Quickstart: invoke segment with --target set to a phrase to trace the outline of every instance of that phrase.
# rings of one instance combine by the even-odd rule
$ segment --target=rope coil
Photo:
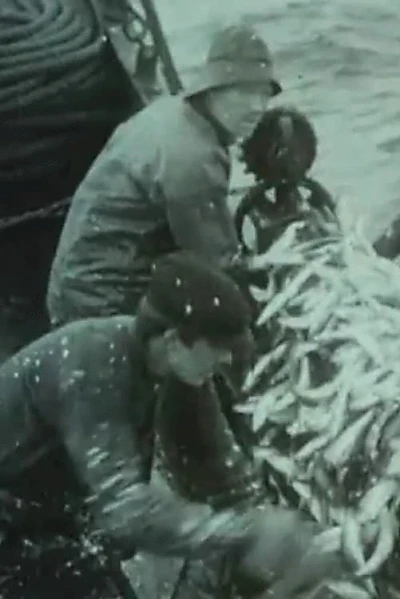
[[[132,105],[132,93],[127,79],[116,61],[108,44],[102,15],[96,0],[2,0],[0,15],[0,189],[3,202],[8,202],[7,206],[0,206],[0,216],[10,216],[57,201],[71,194],[114,127],[129,115]],[[31,195],[41,196],[34,201],[27,198],[28,186]],[[44,199],[45,189],[53,191]]]

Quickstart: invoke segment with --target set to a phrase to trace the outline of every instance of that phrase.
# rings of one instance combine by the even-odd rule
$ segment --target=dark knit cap
[[[183,329],[190,333],[193,338],[202,337],[225,345],[229,343],[229,339],[242,335],[248,336],[251,320],[250,308],[240,289],[230,277],[215,267],[211,267],[209,263],[188,251],[178,251],[163,257],[156,262],[153,267],[152,276],[146,296],[149,304],[178,328]]]

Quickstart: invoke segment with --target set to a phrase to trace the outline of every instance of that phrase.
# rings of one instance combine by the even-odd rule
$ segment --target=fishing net
[[[363,236],[361,227],[326,222],[324,233],[316,236],[312,221],[293,222],[267,251],[255,259],[268,274],[268,283],[263,287],[252,287],[251,292],[258,305],[257,335],[267,349],[257,360],[245,383],[247,401],[237,409],[249,415],[257,441],[256,454],[263,466],[271,495],[277,503],[303,509],[324,526],[325,531],[320,539],[321,547],[341,550],[354,575],[346,581],[327,581],[325,585],[336,596],[354,599],[375,596],[383,571],[387,574],[396,554],[400,487],[400,270],[394,263],[379,257]]]

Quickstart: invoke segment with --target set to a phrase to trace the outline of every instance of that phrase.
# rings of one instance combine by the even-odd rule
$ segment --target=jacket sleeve
[[[178,176],[172,177],[166,183],[164,191],[169,226],[177,245],[182,248],[192,250],[223,267],[229,263],[239,250],[239,242],[234,223],[228,204],[229,178],[227,167],[222,161],[217,159],[213,162],[209,160],[200,165],[192,166]]]
[[[99,338],[91,351],[86,347],[84,352],[70,350],[67,367],[63,367],[64,382],[58,410],[53,414],[53,423],[60,432],[68,453],[81,480],[88,489],[88,501],[94,514],[99,534],[109,539],[114,547],[128,557],[137,549],[161,555],[182,557],[190,554],[200,557],[241,546],[252,536],[253,518],[250,513],[241,515],[232,510],[216,514],[206,505],[189,503],[172,494],[146,481],[142,441],[132,417],[135,398],[134,383],[130,381],[130,369],[127,357],[119,353],[115,345]]]

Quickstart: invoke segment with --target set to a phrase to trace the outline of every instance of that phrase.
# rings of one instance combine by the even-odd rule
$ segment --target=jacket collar
[[[208,109],[205,103],[202,95],[199,95],[183,100],[190,105],[192,109],[210,124],[213,128],[217,136],[218,140],[223,147],[227,148],[234,143],[234,139],[232,135],[211,113]]]

